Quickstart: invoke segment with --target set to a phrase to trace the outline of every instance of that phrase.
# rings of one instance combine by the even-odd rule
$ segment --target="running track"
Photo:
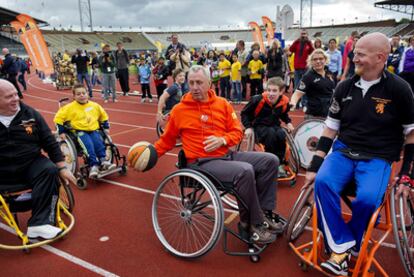
[[[75,213],[76,223],[74,229],[65,239],[43,248],[33,249],[29,255],[16,251],[0,250],[0,258],[1,276],[97,276],[213,276],[320,276],[314,269],[304,274],[298,266],[298,260],[288,246],[285,238],[281,237],[262,254],[260,263],[252,264],[247,257],[234,257],[223,254],[221,240],[212,251],[200,259],[188,261],[175,258],[164,250],[156,237],[152,227],[151,208],[153,194],[163,177],[174,170],[178,150],[175,149],[159,160],[158,164],[150,172],[140,173],[129,170],[126,176],[115,175],[98,182],[90,181],[88,189],[84,191],[73,188],[76,200]],[[146,140],[152,142],[156,141],[155,124],[156,102],[140,104],[137,96],[119,97],[120,102],[103,104],[100,93],[96,92],[93,100],[103,105],[110,117],[111,127],[111,135],[121,152],[125,154],[130,146],[137,141]],[[53,128],[52,119],[58,107],[58,99],[71,96],[71,91],[58,91],[50,85],[43,84],[32,74],[28,81],[28,90],[25,94],[24,102],[38,109]],[[397,252],[393,247],[393,241],[391,237],[387,242],[387,247],[382,247],[377,255],[380,261],[391,276],[403,276],[404,272],[400,263]],[[285,184],[280,184],[278,190],[278,212],[287,217],[303,182],[303,177],[299,177],[297,187],[291,188]],[[3,241],[14,241],[14,237],[6,229],[4,225],[0,225],[0,236]],[[292,116],[296,125],[301,121],[304,116],[296,111]],[[236,241],[230,244],[237,249],[242,249],[243,245]],[[138,85],[132,84],[132,90],[140,90]],[[151,87],[154,95],[155,87]],[[242,108],[236,105],[238,111]],[[309,231],[304,236],[309,237]],[[236,219],[231,224],[236,224]]]

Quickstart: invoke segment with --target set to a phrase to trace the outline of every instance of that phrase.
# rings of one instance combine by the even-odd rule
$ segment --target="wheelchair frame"
[[[303,190],[295,204],[293,212],[290,218],[287,234],[290,247],[301,260],[300,265],[305,272],[310,266],[324,274],[330,275],[320,267],[320,263],[327,259],[324,255],[324,241],[322,233],[318,229],[318,223],[316,205],[313,201],[308,200],[313,190],[313,182]],[[375,258],[375,254],[388,235],[393,231],[391,211],[391,204],[393,201],[393,190],[392,179],[395,169],[393,165],[390,177],[390,182],[385,193],[383,202],[373,214],[366,229],[363,242],[357,259],[354,267],[349,269],[353,276],[375,276],[370,267],[374,265],[383,276],[388,276],[384,269]],[[301,234],[310,218],[312,218],[312,241],[295,246],[294,241]],[[308,216],[300,218],[305,220],[304,225],[296,225],[297,217],[292,216],[295,214],[300,215],[304,205],[311,207],[312,213],[303,213]],[[379,239],[375,239],[371,236],[375,228],[383,232]],[[349,194],[343,194],[342,198],[347,206],[350,207],[352,201],[348,199]],[[381,221],[377,223],[378,217],[383,208],[385,212],[385,221]],[[353,215],[346,212],[341,212],[345,221],[349,221]],[[293,226],[300,228],[296,234],[292,232]]]
[[[183,151],[180,151],[179,158],[179,167],[180,169],[170,174],[162,181],[155,194],[152,207],[152,219],[155,232],[158,238],[167,251],[175,256],[188,259],[201,257],[207,253],[215,246],[224,231],[223,250],[226,254],[237,256],[249,256],[252,262],[258,262],[260,259],[260,255],[269,244],[259,245],[251,240],[248,230],[243,229],[239,224],[239,232],[234,231],[225,225],[224,220],[224,210],[220,199],[229,194],[236,198],[238,202],[247,209],[247,205],[240,197],[233,188],[233,184],[221,182],[208,172],[196,166],[187,166],[183,160]],[[185,227],[192,226],[201,232],[208,229],[208,222],[213,222],[213,226],[211,232],[211,236],[201,238],[207,243],[201,249],[190,253],[185,253],[177,249],[172,245],[175,240],[170,241],[166,236],[166,231],[170,226],[162,226],[161,221],[165,218],[169,218],[168,221],[174,224],[174,232],[178,234],[179,225],[177,221],[171,221],[175,215],[186,222]],[[244,252],[230,250],[228,246],[228,234],[234,237],[248,245],[248,251]],[[178,208],[174,211],[169,211],[164,215],[158,215],[168,208],[162,206],[163,199],[167,199],[166,202],[172,201],[173,208]],[[173,190],[177,190],[178,196],[169,194],[166,187],[171,179],[173,186]],[[193,237],[197,234],[185,230],[187,237],[184,243],[190,240],[190,248]],[[196,221],[199,216],[207,221],[196,227]],[[214,214],[214,218],[202,209],[206,208],[211,209]],[[179,188],[173,178],[178,178]],[[202,244],[198,241],[194,241],[193,245]],[[186,189],[190,189],[190,193],[186,193]],[[280,219],[286,224],[285,219]]]
[[[56,226],[62,229],[64,231],[53,239],[44,240],[40,241],[34,240],[31,241],[24,232],[20,229],[18,217],[18,213],[30,210],[30,205],[31,199],[21,201],[20,204],[24,206],[23,210],[13,211],[10,206],[10,201],[25,193],[31,192],[31,189],[18,190],[14,192],[7,192],[7,191],[0,193],[0,217],[14,231],[23,244],[19,245],[9,245],[1,243],[0,245],[0,249],[15,250],[22,250],[27,253],[33,248],[48,244],[66,236],[72,229],[75,223],[75,219],[71,212],[72,212],[74,205],[74,199],[73,194],[68,184],[61,183],[59,190],[59,198],[56,209]],[[68,224],[62,219],[62,214],[66,215],[68,219]]]

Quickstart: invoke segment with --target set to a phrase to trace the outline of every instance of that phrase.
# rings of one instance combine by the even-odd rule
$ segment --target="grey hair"
[[[200,65],[192,65],[189,70],[188,75],[193,74],[191,73],[196,73],[200,71],[202,71],[202,72],[206,78],[210,81],[210,73],[208,68]]]

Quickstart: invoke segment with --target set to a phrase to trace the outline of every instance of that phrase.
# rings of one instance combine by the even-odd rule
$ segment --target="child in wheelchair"
[[[107,160],[105,146],[100,130],[101,125],[105,133],[109,133],[109,125],[108,116],[104,109],[97,103],[89,100],[89,96],[84,86],[80,84],[76,84],[73,89],[74,101],[60,108],[55,116],[54,121],[57,124],[58,132],[62,139],[65,139],[65,135],[69,130],[64,126],[68,123],[76,134],[79,142],[87,152],[88,160],[88,167],[90,165],[89,178],[96,178],[100,172],[114,169],[116,165]]]
[[[284,160],[286,149],[286,136],[281,126],[281,120],[285,123],[289,132],[293,131],[294,127],[288,114],[289,110],[289,101],[288,97],[283,95],[285,91],[285,84],[282,78],[278,77],[268,79],[267,84],[267,89],[263,94],[253,96],[249,102],[244,108],[241,113],[241,119],[245,129],[245,136],[250,137],[254,133],[258,142],[263,144],[266,151],[274,154],[280,159],[279,173],[279,177],[286,177],[286,172],[283,165],[288,161]]]

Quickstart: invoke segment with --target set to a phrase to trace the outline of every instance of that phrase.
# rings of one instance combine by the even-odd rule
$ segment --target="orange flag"
[[[269,17],[265,16],[262,16],[263,25],[264,25],[266,30],[267,36],[267,38],[268,46],[271,47],[271,43],[273,42],[274,36],[274,30],[273,24]]]
[[[264,52],[264,46],[262,34],[260,27],[256,22],[249,22],[249,26],[253,29],[253,34],[252,32],[254,42],[258,42],[260,46],[260,50],[263,54]]]
[[[29,56],[32,61],[35,68],[42,71],[46,74],[50,74],[54,72],[53,63],[49,53],[48,48],[45,41],[43,36],[36,23],[29,15],[21,14],[16,17],[19,21],[14,21],[11,24],[17,31],[24,46]]]

